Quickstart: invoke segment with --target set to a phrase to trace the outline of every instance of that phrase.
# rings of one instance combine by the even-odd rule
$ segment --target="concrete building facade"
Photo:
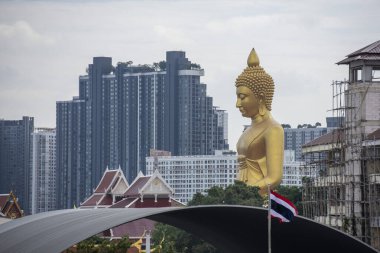
[[[49,211],[56,210],[56,138],[55,129],[41,128],[36,128],[32,136],[32,162],[31,185],[31,209],[30,213],[33,214]]]
[[[165,180],[174,190],[174,198],[181,202],[186,203],[192,199],[193,195],[199,192],[205,194],[208,189],[214,186],[219,186],[224,188],[231,184],[233,184],[236,178],[238,162],[236,152],[216,150],[214,155],[179,156],[151,156],[146,158],[146,166],[148,175],[152,174],[157,169]]]
[[[294,150],[295,152],[295,160],[297,161],[301,161],[302,159],[302,145],[311,141],[327,133],[327,128],[323,127],[317,127],[315,128],[284,128],[284,149],[287,150]]]

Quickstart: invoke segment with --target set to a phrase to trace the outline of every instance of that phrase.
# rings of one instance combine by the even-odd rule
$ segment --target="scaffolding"
[[[304,146],[303,150],[304,170],[317,173],[317,178],[303,178],[303,195],[302,200],[304,216],[308,217],[322,223],[336,228],[352,235],[380,250],[380,148],[379,141],[374,134],[373,139],[369,139],[370,134],[380,127],[373,122],[367,125],[367,112],[371,102],[375,97],[367,98],[373,87],[372,82],[360,82],[356,81],[333,81],[332,86],[332,115],[338,119],[338,126],[326,135]],[[377,83],[375,88],[377,93],[379,88]]]

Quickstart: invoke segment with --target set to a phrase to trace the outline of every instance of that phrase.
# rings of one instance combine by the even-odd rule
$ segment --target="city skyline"
[[[325,125],[324,120],[331,108],[331,80],[342,80],[347,77],[347,68],[334,65],[348,54],[379,39],[374,26],[380,19],[376,13],[380,4],[376,1],[313,1],[305,3],[296,1],[203,1],[196,4],[192,1],[110,1],[106,3],[95,1],[32,1],[0,1],[0,86],[2,90],[0,97],[0,118],[16,120],[26,115],[33,116],[37,127],[55,127],[55,101],[68,100],[77,92],[77,76],[84,74],[83,67],[95,56],[112,56],[115,62],[132,60],[135,64],[153,63],[162,59],[166,51],[181,50],[188,52],[194,62],[200,63],[205,72],[203,82],[207,84],[208,93],[220,107],[229,113],[229,142],[232,150],[245,124],[249,124],[249,119],[243,119],[235,106],[235,79],[245,66],[246,59],[251,48],[255,46],[263,67],[273,78],[276,86],[273,108],[273,114],[280,123],[288,123],[295,127],[299,124],[320,122]]]
[[[226,113],[214,105],[212,97],[207,96],[207,86],[201,82],[203,71],[198,64],[191,62],[184,51],[167,51],[165,61],[160,61],[156,69],[145,65],[135,66],[128,62],[119,62],[114,66],[111,57],[94,57],[93,62],[88,65],[87,69],[88,75],[79,76],[79,95],[68,101],[57,101],[57,166],[58,208],[71,207],[73,202],[77,205],[91,194],[91,190],[95,187],[105,169],[121,168],[129,182],[133,181],[140,171],[145,173],[145,157],[149,154],[151,149],[165,150],[169,151],[174,155],[188,155],[213,154],[215,150],[229,149],[226,132],[228,121]]]

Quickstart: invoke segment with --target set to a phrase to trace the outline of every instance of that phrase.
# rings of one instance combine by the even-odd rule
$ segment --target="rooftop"
[[[339,141],[343,141],[344,135],[343,131],[339,130],[334,130],[313,140],[307,143],[302,146],[303,148],[308,147],[316,146],[321,145],[325,145],[329,144],[336,143]]]
[[[367,140],[379,140],[380,138],[380,128],[371,133],[367,136]]]
[[[380,60],[380,40],[379,40],[350,54],[349,55],[348,54],[346,59],[342,60],[337,63],[338,65],[343,64],[348,64],[354,61],[361,60]]]

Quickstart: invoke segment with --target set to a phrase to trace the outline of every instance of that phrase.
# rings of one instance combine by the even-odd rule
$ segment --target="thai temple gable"
[[[125,191],[127,191],[129,187],[128,183],[121,169],[114,170],[110,170],[107,168],[104,173],[102,177],[93,194],[81,204],[80,208],[84,209],[85,208],[104,208],[109,207],[114,204],[118,201],[117,197],[122,197]]]
[[[124,176],[123,172],[120,170],[117,175],[117,180],[116,180],[114,185],[111,188],[110,192],[114,197],[114,195],[119,196],[123,196],[125,192],[126,192],[129,187],[129,185],[125,177]]]
[[[157,196],[163,195],[169,197],[173,195],[174,191],[167,183],[162,177],[160,173],[159,173],[157,169],[150,177],[146,184],[141,188],[140,193],[142,195],[159,195]]]
[[[15,219],[24,216],[24,213],[20,206],[19,206],[17,198],[12,191],[8,194],[0,194],[0,213],[2,217],[5,217],[11,219]]]

